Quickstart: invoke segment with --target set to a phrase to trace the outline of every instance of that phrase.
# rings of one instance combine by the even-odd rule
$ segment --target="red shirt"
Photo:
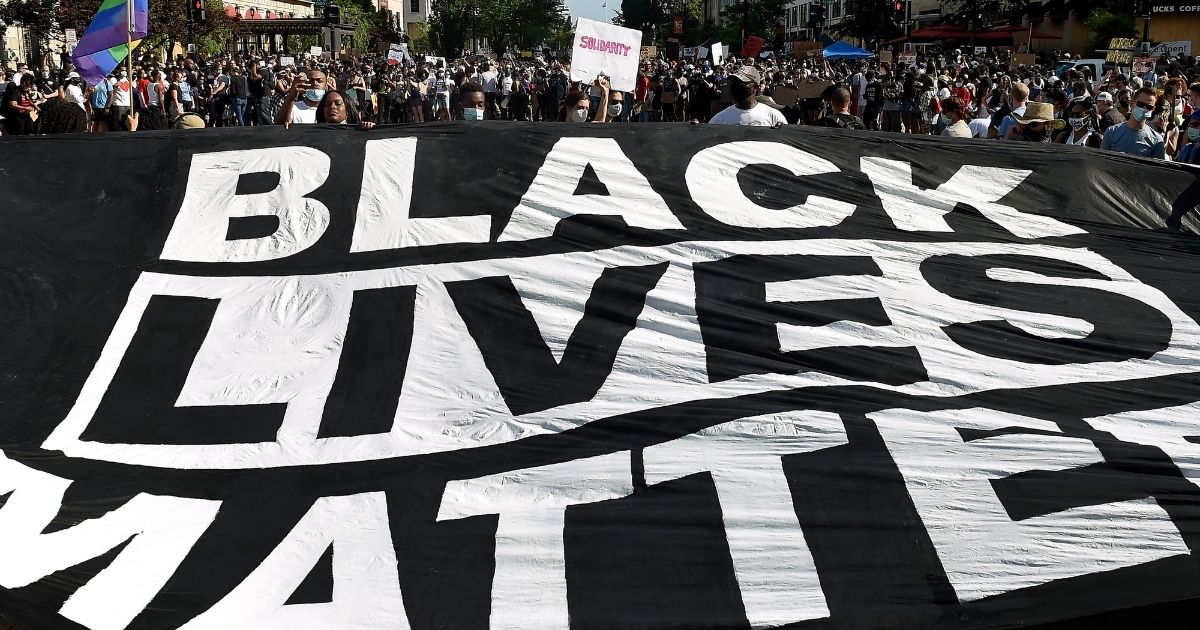
[[[635,100],[638,102],[645,102],[650,83],[649,78],[643,74],[637,80],[635,91]]]
[[[964,103],[969,104],[972,102],[973,98],[971,92],[964,86],[956,89],[955,94],[958,98],[962,99]]]
[[[138,80],[138,90],[142,96],[144,102],[149,102],[148,94],[148,86],[150,82],[148,78],[143,78]]]

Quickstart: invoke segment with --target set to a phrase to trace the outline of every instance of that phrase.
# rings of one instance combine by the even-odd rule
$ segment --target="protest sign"
[[[613,89],[630,92],[635,88],[638,61],[642,35],[640,31],[579,17],[576,26],[570,74],[572,80],[589,84],[598,76],[602,74],[609,76]]]
[[[743,57],[752,59],[757,57],[765,44],[765,40],[763,38],[755,36],[749,36],[746,40],[743,45],[740,56]]]

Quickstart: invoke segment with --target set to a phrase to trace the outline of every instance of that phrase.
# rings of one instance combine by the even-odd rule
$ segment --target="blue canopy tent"
[[[859,59],[873,57],[874,55],[864,50],[842,41],[837,41],[825,48],[822,53],[825,58],[830,59]]]

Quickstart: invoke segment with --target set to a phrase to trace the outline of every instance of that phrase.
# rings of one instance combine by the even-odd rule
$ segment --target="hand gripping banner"
[[[7,181],[0,244],[0,618],[26,630],[468,628],[984,628],[1076,623],[1079,628],[1181,623],[1200,610],[1200,307],[1197,170],[1072,148],[798,129],[449,125],[367,131],[326,128],[9,140],[0,160]]]

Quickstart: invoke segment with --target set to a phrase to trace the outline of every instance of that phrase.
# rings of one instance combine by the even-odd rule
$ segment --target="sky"
[[[605,8],[601,6],[607,0],[564,0],[573,18],[580,17],[584,17],[603,22],[611,18],[615,11],[620,9],[621,0],[608,0],[607,18],[605,14]]]

